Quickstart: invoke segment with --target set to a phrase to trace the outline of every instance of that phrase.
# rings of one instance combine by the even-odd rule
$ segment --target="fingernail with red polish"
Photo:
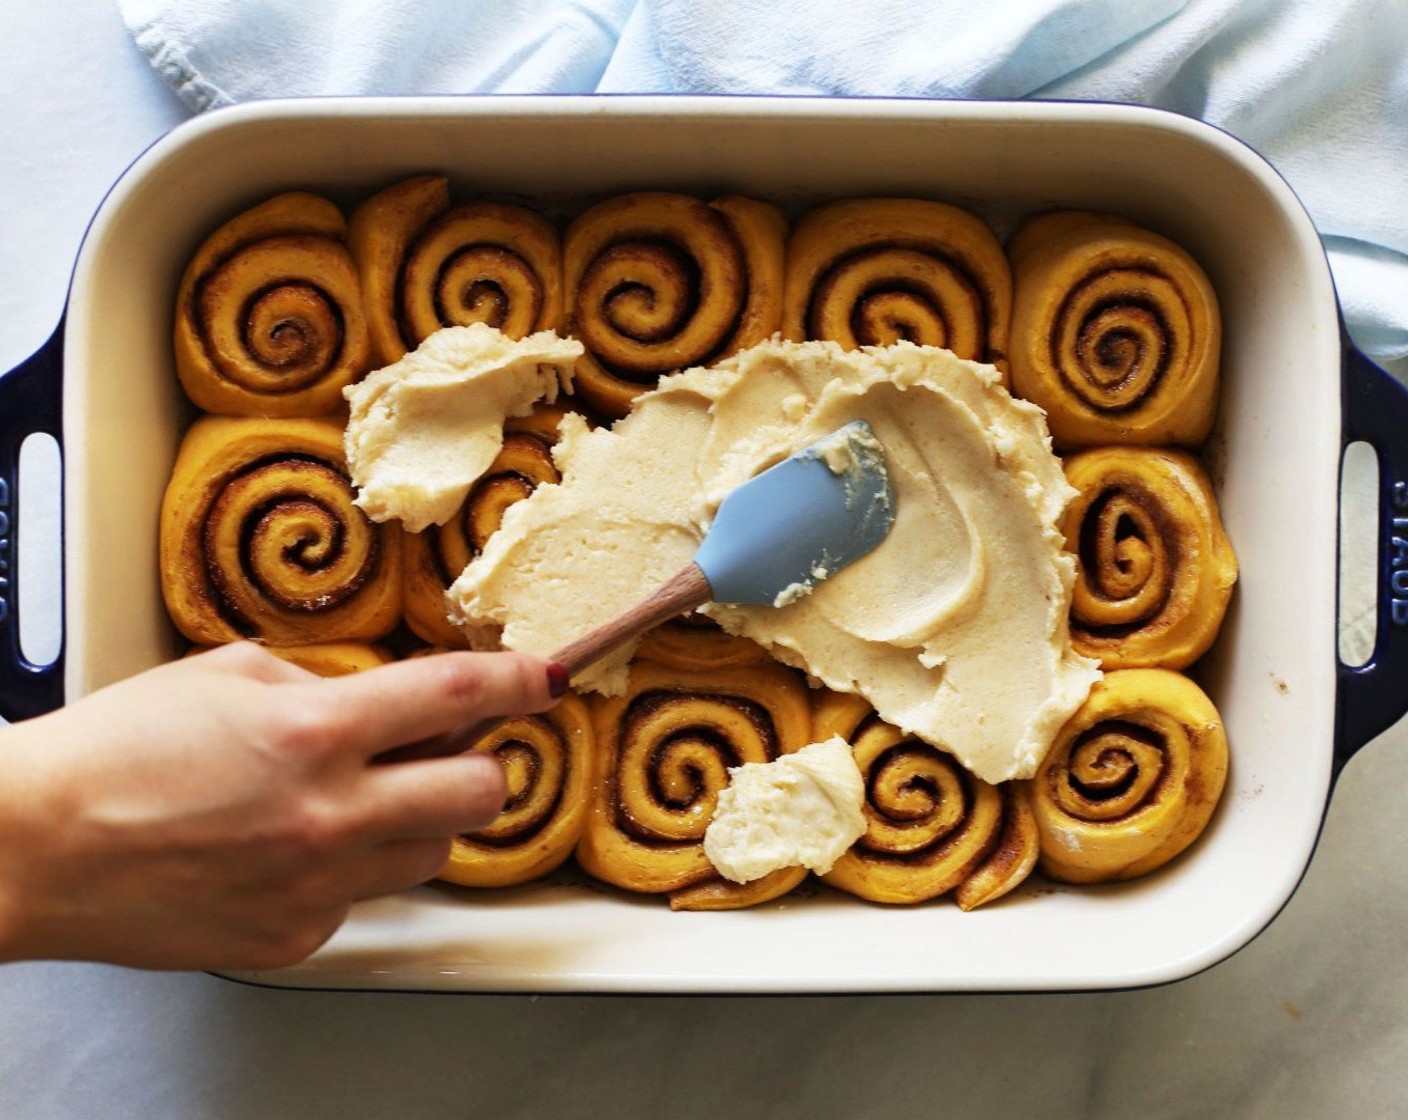
[[[568,689],[570,678],[568,671],[563,665],[553,662],[547,666],[547,679],[550,696],[555,699],[561,697]]]

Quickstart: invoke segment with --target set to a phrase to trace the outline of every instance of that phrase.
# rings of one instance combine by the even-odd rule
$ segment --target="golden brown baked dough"
[[[1073,884],[1129,879],[1151,872],[1183,851],[1204,830],[1222,793],[1228,764],[1228,746],[1220,715],[1205,693],[1184,675],[1167,669],[1127,669],[1110,672],[1095,686],[1085,706],[1064,727],[1033,781],[1032,793],[1041,846],[1040,868],[1048,877]]]
[[[639,660],[632,663],[626,693],[612,698],[594,698],[594,724],[597,736],[597,768],[592,791],[593,807],[576,852],[578,863],[593,877],[636,892],[670,894],[673,908],[710,909],[735,908],[769,900],[791,889],[806,876],[805,868],[787,868],[742,886],[723,880],[708,861],[701,844],[720,790],[728,784],[728,769],[749,762],[766,762],[810,743],[811,715],[807,688],[799,673],[776,664],[758,664],[700,672]]]
[[[557,438],[557,426],[566,411],[561,405],[539,404],[528,416],[509,419],[504,425],[504,445],[490,467],[471,490],[456,516],[442,526],[433,526],[419,533],[405,533],[405,614],[407,624],[422,640],[452,648],[468,646],[466,635],[446,618],[445,591],[498,527],[507,508],[530,494],[537,485],[557,482],[561,478],[552,460],[552,447]]]
[[[881,721],[859,697],[831,692],[818,698],[814,731],[817,740],[836,734],[849,741],[865,782],[867,831],[822,879],[831,886],[878,903],[912,903],[935,898],[977,877],[965,897],[967,910],[1014,887],[1031,870],[1034,844],[1021,838],[1022,821],[1000,789],[970,774],[950,755]]]
[[[904,341],[947,348],[963,358],[990,363],[1005,371],[1012,289],[1008,260],[990,227],[975,215],[949,204],[919,199],[861,198],[830,203],[804,214],[789,239],[783,333],[788,340],[829,339],[848,349]]]
[[[1056,446],[1071,448],[1113,443],[1196,445],[1208,435],[1216,409],[1221,334],[1220,313],[1215,293],[1200,266],[1183,248],[1164,237],[1115,216],[1061,210],[1037,216],[1022,224],[1009,245],[1014,277],[1011,366],[1013,391],[1045,408]]]
[[[1063,522],[1068,549],[1078,557],[1078,575],[1072,598],[1071,629],[1073,644],[1080,653],[1099,659],[1104,669],[1158,666],[1180,670],[1203,654],[1217,636],[1237,578],[1237,562],[1221,521],[1209,478],[1194,456],[1180,450],[1115,446],[1081,451],[1065,459],[1066,476],[1078,494],[1067,508]]]
[[[390,663],[394,658],[390,651],[375,643],[346,641],[320,643],[304,646],[269,646],[270,653],[322,677],[336,677],[366,670]]]
[[[509,795],[503,811],[485,829],[455,838],[448,861],[438,877],[449,882],[476,887],[501,887],[526,882],[548,874],[568,858],[580,837],[588,811],[594,737],[589,706],[570,691],[545,713],[517,717],[501,725],[477,741],[471,749],[495,755],[505,770]]]
[[[401,605],[401,542],[398,528],[376,526],[352,503],[353,493],[343,458],[341,425],[328,418],[261,420],[206,416],[196,421],[183,441],[161,506],[159,541],[160,576],[169,613],[179,630],[194,642],[214,645],[252,636],[275,646],[382,638],[397,624]]]
[[[175,307],[174,352],[178,376],[190,399],[205,412],[225,415],[279,417],[320,415],[336,410],[342,403],[342,389],[370,369],[371,355],[356,268],[345,242],[346,222],[335,204],[309,192],[290,192],[276,196],[226,222],[205,240],[188,264],[180,283]]]
[[[1037,864],[1040,847],[1034,812],[1031,805],[1030,781],[1015,780],[1002,783],[997,788],[1002,799],[1002,815],[995,845],[976,868],[954,891],[954,899],[961,910],[968,911],[1002,897],[1026,880]]]
[[[577,362],[576,392],[606,416],[623,417],[636,397],[653,387],[662,375],[690,366],[705,365],[769,338],[780,327],[786,219],[774,205],[736,196],[724,196],[707,204],[688,196],[663,192],[640,192],[611,198],[584,211],[569,226],[563,246],[567,334],[583,342],[588,352]]]
[[[515,339],[560,326],[562,306],[560,237],[550,221],[540,213],[520,206],[481,201],[451,207],[448,180],[441,175],[419,175],[397,182],[365,200],[352,214],[348,240],[359,268],[371,337],[381,365],[393,364],[440,327],[485,322]]]

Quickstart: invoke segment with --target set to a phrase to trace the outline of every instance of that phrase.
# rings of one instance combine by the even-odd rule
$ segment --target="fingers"
[[[332,844],[325,858],[304,868],[311,876],[313,896],[320,906],[401,891],[435,877],[446,864],[454,835],[472,832],[487,825],[503,807],[507,786],[501,765],[491,755],[476,753],[444,759],[367,770],[354,803],[344,807],[338,828],[340,838]]]
[[[434,838],[470,832],[489,824],[503,808],[508,791],[503,769],[495,758],[481,752],[471,752],[456,757],[370,768],[362,781],[361,822],[366,834],[377,839]]]
[[[388,842],[371,850],[355,870],[355,882],[350,884],[355,898],[367,898],[394,893],[423,883],[435,877],[445,865],[449,856],[451,840],[443,837],[438,839],[412,839]]]
[[[253,641],[242,641],[223,645],[183,659],[183,664],[193,667],[231,672],[266,684],[308,682],[318,679],[315,674],[277,656]]]
[[[330,728],[340,746],[371,756],[401,744],[453,731],[491,716],[513,715],[544,710],[553,704],[549,661],[530,655],[506,652],[483,653],[453,652],[402,661],[343,677],[307,684],[306,700]]]

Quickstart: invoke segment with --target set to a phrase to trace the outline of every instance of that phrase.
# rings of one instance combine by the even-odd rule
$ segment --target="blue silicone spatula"
[[[573,675],[616,648],[662,622],[710,602],[746,605],[784,605],[875,549],[887,536],[894,518],[894,500],[882,449],[866,421],[852,422],[745,482],[724,499],[692,562],[638,604],[551,655]]]

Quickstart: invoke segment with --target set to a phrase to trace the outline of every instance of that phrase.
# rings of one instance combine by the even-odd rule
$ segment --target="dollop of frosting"
[[[766,763],[747,763],[729,770],[730,784],[720,792],[702,843],[706,856],[723,877],[734,882],[748,883],[782,868],[802,866],[824,875],[866,830],[864,784],[848,743],[837,735]]]
[[[581,343],[544,330],[517,341],[485,323],[436,330],[416,350],[343,390],[350,409],[343,442],[352,480],[358,491],[355,503],[377,522],[399,518],[410,532],[450,520],[501,449],[504,420],[527,414],[538,400],[554,402],[559,391],[571,389],[573,364],[583,351]]]

